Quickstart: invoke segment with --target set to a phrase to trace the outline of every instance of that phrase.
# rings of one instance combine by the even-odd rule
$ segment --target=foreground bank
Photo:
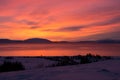
[[[120,80],[120,59],[113,59],[111,60],[103,61],[92,63],[79,65],[67,66],[56,67],[46,68],[30,70],[20,71],[12,72],[0,73],[0,80]]]

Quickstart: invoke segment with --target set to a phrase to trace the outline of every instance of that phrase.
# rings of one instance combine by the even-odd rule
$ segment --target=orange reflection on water
[[[0,56],[64,56],[79,55],[84,55],[88,53],[103,55],[116,56],[120,56],[120,48],[119,50],[120,44],[100,44],[92,43],[94,44],[86,43],[78,43],[80,44],[75,43],[67,44],[69,43],[63,44],[57,44],[53,43],[55,44],[4,44],[0,45],[0,52],[1,50]]]

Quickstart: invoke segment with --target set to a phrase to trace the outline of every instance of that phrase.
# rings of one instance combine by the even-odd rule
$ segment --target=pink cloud
[[[23,35],[22,33],[21,35],[16,32],[17,29],[19,29],[19,31],[23,31],[25,33],[29,32],[30,33],[35,33],[35,32],[39,33],[40,30],[40,33],[45,33],[45,35],[37,36],[40,37],[57,37],[57,34],[53,36],[51,35],[48,34],[52,33],[51,34],[55,32],[50,32],[47,34],[48,33],[44,30],[51,29],[55,30],[60,29],[69,29],[70,26],[84,26],[84,28],[82,32],[79,31],[82,29],[76,29],[77,31],[75,32],[74,30],[74,33],[84,34],[80,36],[79,35],[76,37],[87,36],[89,35],[87,34],[94,35],[90,33],[85,34],[87,33],[84,32],[90,32],[86,30],[88,30],[88,27],[91,33],[92,32],[92,28],[97,29],[97,26],[98,27],[103,26],[105,31],[104,32],[104,33],[109,31],[107,29],[104,25],[100,25],[101,24],[109,24],[110,27],[113,27],[113,23],[119,22],[120,12],[120,8],[119,6],[120,0],[78,0],[0,0],[0,22],[2,25],[12,27],[11,29],[8,29],[16,35],[11,38],[16,38],[17,36],[22,37]],[[67,34],[68,32],[63,31],[65,32],[59,32],[59,36],[63,36],[63,34],[67,36]],[[4,28],[0,26],[0,32],[5,32],[7,35],[7,31],[2,29]],[[100,33],[96,32],[95,35],[99,34]],[[119,18],[115,19],[116,15]],[[100,32],[103,32],[103,29],[101,29]],[[29,36],[26,37],[28,37],[35,36],[33,35]],[[26,29],[25,31],[23,28],[23,27]],[[115,28],[114,31],[117,31]],[[95,25],[92,25],[90,24],[94,24]],[[34,31],[31,30],[33,29]],[[95,30],[97,31],[99,30]],[[1,37],[3,37],[2,35]],[[106,22],[103,22],[104,21]],[[99,25],[98,24],[99,22]],[[119,27],[119,24],[118,25]]]

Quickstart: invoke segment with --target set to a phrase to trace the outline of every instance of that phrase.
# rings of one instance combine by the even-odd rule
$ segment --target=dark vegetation
[[[10,60],[15,58],[13,57],[8,57],[10,56],[6,57],[4,57],[7,61],[7,59]]]
[[[90,54],[84,55],[70,56],[38,56],[34,57],[36,56],[32,57],[28,56],[24,57],[12,57],[6,56],[8,57],[2,57],[4,58],[3,62],[4,60],[3,64],[0,65],[0,72],[5,72],[14,71],[25,70],[24,64],[23,66],[22,63],[15,60],[15,58],[40,58],[47,59],[53,61],[57,61],[55,63],[44,67],[53,67],[62,66],[75,65],[82,64],[86,64],[94,62],[102,61],[112,59],[112,57],[108,56],[93,55],[89,53]],[[42,65],[41,63],[40,66]],[[32,63],[31,64],[32,66]]]
[[[25,70],[24,66],[19,62],[14,62],[4,61],[2,65],[0,65],[0,72],[5,72],[14,71]]]
[[[45,59],[54,60],[52,61],[57,61],[57,64],[53,64],[53,65],[49,67],[63,66],[71,65],[84,64],[95,62],[102,61],[110,59],[112,59],[112,58],[108,56],[104,56],[96,55],[88,54],[84,56],[80,55],[76,56],[66,56],[58,57],[60,56],[54,57],[44,57]]]

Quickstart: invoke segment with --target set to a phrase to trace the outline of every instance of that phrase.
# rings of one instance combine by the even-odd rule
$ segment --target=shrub
[[[14,59],[14,57],[5,57],[5,59]]]
[[[24,66],[19,62],[12,62],[4,61],[4,62],[0,67],[0,72],[5,72],[14,71],[25,70]]]

